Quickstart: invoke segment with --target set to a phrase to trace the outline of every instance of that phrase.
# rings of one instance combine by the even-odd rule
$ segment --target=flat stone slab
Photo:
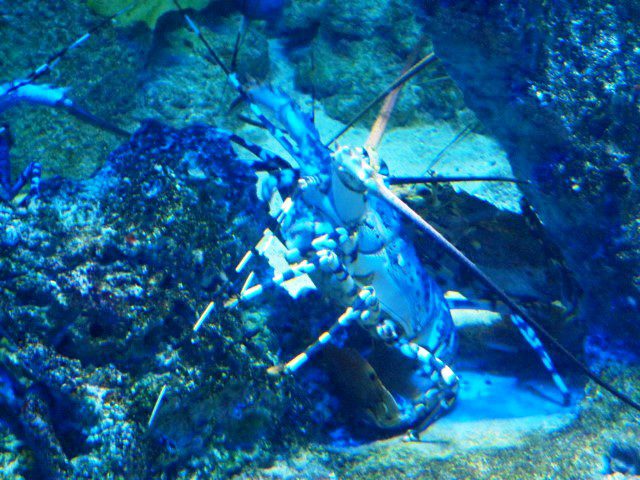
[[[460,370],[461,387],[457,405],[451,413],[439,420],[422,434],[422,442],[404,442],[400,436],[363,445],[344,447],[329,447],[343,453],[359,455],[380,455],[380,451],[390,449],[407,454],[418,454],[422,457],[437,459],[479,449],[503,448],[521,445],[528,434],[547,434],[568,426],[576,417],[575,403],[582,397],[579,388],[572,391],[572,405],[566,407],[559,404],[560,395],[553,384],[541,381],[521,382],[516,378]]]

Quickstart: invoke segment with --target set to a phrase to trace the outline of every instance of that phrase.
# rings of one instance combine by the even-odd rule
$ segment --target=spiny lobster
[[[259,124],[271,134],[296,162],[297,186],[274,215],[275,221],[258,244],[243,257],[236,270],[240,273],[252,256],[267,251],[269,242],[278,237],[285,245],[288,267],[261,284],[253,284],[254,272],[250,273],[240,293],[224,303],[228,309],[260,296],[267,288],[281,286],[289,280],[306,275],[329,275],[337,286],[339,301],[346,307],[335,323],[302,352],[286,363],[270,367],[268,372],[273,375],[293,373],[336,336],[337,332],[356,323],[418,364],[427,382],[423,392],[411,401],[411,406],[396,420],[381,427],[412,427],[405,438],[409,440],[419,439],[419,432],[451,408],[455,401],[458,388],[458,378],[447,363],[452,359],[456,341],[450,311],[440,288],[421,266],[413,246],[406,241],[399,216],[407,218],[465,267],[513,312],[510,318],[538,355],[560,390],[565,404],[569,404],[569,391],[554,366],[539,337],[543,337],[555,346],[594,381],[634,408],[640,410],[639,404],[601,379],[580,362],[462,253],[390,190],[387,178],[376,169],[367,148],[342,146],[334,149],[328,148],[333,141],[323,143],[315,126],[286,94],[264,87],[246,88],[220,58],[177,0],[175,5],[209,54],[211,61],[223,70],[229,82],[251,109]],[[283,183],[281,171],[286,161],[256,145],[245,143],[245,147],[261,159],[259,166],[274,173],[276,187]],[[197,331],[213,309],[213,301],[193,328]],[[384,92],[389,93],[410,75],[406,75]]]
[[[258,296],[268,287],[281,285],[288,280],[306,274],[324,274],[336,280],[338,298],[347,307],[339,319],[310,346],[290,361],[270,368],[271,374],[293,373],[343,329],[355,322],[360,324],[374,336],[386,341],[421,367],[428,385],[418,398],[413,398],[411,407],[395,421],[382,427],[413,427],[407,438],[416,439],[421,431],[454,404],[459,381],[447,363],[452,359],[455,343],[455,332],[448,307],[439,287],[422,267],[412,245],[404,237],[400,216],[406,217],[469,270],[513,311],[512,320],[540,356],[568,402],[568,392],[542,345],[538,335],[553,344],[590,378],[627,404],[640,411],[639,404],[601,379],[576,359],[457,249],[387,188],[390,180],[376,170],[372,157],[365,148],[341,147],[331,151],[329,143],[323,143],[314,125],[285,94],[266,88],[246,88],[218,57],[198,28],[176,0],[176,5],[215,63],[223,69],[230,83],[250,106],[259,121],[280,143],[298,163],[297,170],[281,158],[231,133],[229,139],[254,153],[262,160],[253,166],[272,172],[277,185],[286,185],[284,170],[294,171],[298,179],[294,194],[283,202],[272,226],[260,243],[261,247],[248,252],[238,266],[238,272],[244,268],[252,255],[263,252],[265,244],[279,236],[287,244],[289,267],[262,284],[254,285],[247,281],[238,296],[227,301],[225,307],[230,308]],[[64,90],[33,83],[53,68],[66,53],[82,43],[93,33],[138,2],[133,2],[56,54],[23,80],[17,80],[0,86],[0,112],[22,101],[64,108],[91,123],[123,135],[129,134],[77,108],[66,96]],[[0,133],[5,142],[0,152],[3,156],[1,186],[12,198],[17,191],[7,176],[9,139],[8,129],[4,128]],[[30,167],[17,183],[19,187],[31,178],[33,194],[37,194],[37,169]],[[213,302],[201,316],[193,329],[198,330],[213,309]],[[263,108],[270,111],[284,130],[279,128],[262,113]],[[163,387],[151,418],[150,425],[166,391]],[[402,83],[403,79],[386,91]]]

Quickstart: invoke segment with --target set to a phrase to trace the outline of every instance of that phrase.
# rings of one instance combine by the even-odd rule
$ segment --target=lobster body
[[[393,422],[376,422],[381,426],[395,428],[408,426],[426,418],[431,421],[454,402],[457,379],[446,363],[453,358],[456,342],[455,329],[443,292],[419,261],[413,245],[409,241],[398,214],[383,201],[370,193],[366,185],[366,178],[373,170],[366,150],[362,148],[339,147],[334,151],[323,145],[315,127],[290,99],[282,93],[261,87],[247,92],[253,104],[268,111],[293,141],[287,149],[298,165],[301,176],[298,186],[298,195],[281,219],[279,232],[288,249],[287,259],[295,271],[314,275],[328,274],[339,287],[328,293],[338,299],[348,309],[332,329],[347,326],[351,317],[374,336],[385,341],[419,364],[425,379],[420,388],[429,392],[428,396],[408,399],[411,406]],[[292,372],[299,368],[314,351],[332,337],[331,329],[322,334],[317,342],[285,366],[283,370]],[[315,280],[322,289],[327,289],[327,281]],[[366,297],[365,305],[361,305],[363,293]]]

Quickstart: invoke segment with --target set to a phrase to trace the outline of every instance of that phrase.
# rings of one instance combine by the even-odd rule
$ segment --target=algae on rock
[[[129,11],[123,14],[118,20],[118,25],[123,26],[128,26],[138,22],[144,22],[150,29],[154,29],[159,18],[164,14],[168,12],[177,10],[175,3],[171,0],[153,0],[151,1],[139,2]],[[87,5],[93,10],[100,15],[109,16],[114,14],[131,4],[130,0],[87,0]],[[184,9],[191,9],[200,10],[208,6],[211,0],[184,0],[180,3]]]

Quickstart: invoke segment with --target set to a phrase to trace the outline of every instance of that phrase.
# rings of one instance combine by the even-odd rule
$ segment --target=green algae
[[[117,25],[122,26],[129,26],[138,22],[146,24],[150,29],[154,29],[160,17],[166,13],[177,10],[175,3],[171,0],[154,0],[150,1],[137,2],[133,8],[118,18]],[[132,4],[131,0],[87,0],[87,5],[98,14],[105,16],[110,16]],[[183,0],[180,5],[186,9],[192,9],[199,10],[208,6],[211,0]]]

